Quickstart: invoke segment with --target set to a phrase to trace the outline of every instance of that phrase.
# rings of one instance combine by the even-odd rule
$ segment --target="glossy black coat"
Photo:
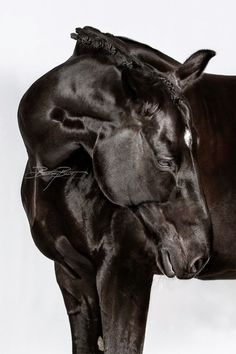
[[[234,162],[233,145],[234,129],[232,92],[236,80],[227,77],[201,74],[214,52],[205,50],[195,53],[182,65],[154,49],[129,39],[103,34],[94,29],[87,27],[72,35],[77,41],[74,53],[69,60],[52,70],[34,83],[22,98],[19,108],[19,124],[29,157],[22,185],[22,201],[28,217],[33,238],[38,248],[55,262],[56,276],[63,295],[70,320],[74,354],[98,353],[98,338],[103,337],[106,354],[142,353],[147,311],[153,274],[164,274],[181,278],[233,278],[235,266],[234,253]],[[186,129],[191,136],[186,141]],[[212,226],[215,236],[212,243]],[[205,267],[211,253],[211,260]]]

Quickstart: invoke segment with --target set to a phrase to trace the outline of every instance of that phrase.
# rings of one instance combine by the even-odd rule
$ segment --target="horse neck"
[[[222,195],[229,186],[236,185],[236,160],[235,147],[236,125],[236,101],[233,94],[236,90],[236,77],[231,77],[220,75],[205,74],[196,84],[185,93],[191,108],[193,122],[199,137],[199,143],[197,153],[197,160],[202,181],[205,185],[206,193],[211,201],[216,200],[220,194]]]
[[[149,46],[144,44],[125,37],[118,36],[117,38],[123,41],[127,46],[131,54],[137,57],[141,60],[155,67],[160,71],[164,72],[172,70],[178,66],[180,65],[180,63],[174,59],[168,56],[160,51],[153,48]]]
[[[216,148],[216,145],[222,145],[222,143],[226,144],[230,143],[230,138],[235,140],[236,132],[236,101],[234,95],[236,88],[236,76],[228,76],[220,75],[204,74],[202,78],[185,92],[185,96],[187,97],[191,108],[194,124],[197,129],[200,139],[208,142],[211,146],[210,151]]]

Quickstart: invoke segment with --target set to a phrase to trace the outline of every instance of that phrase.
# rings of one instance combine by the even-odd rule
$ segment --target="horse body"
[[[233,141],[234,126],[232,105],[227,104],[235,79],[206,75],[186,90],[199,140],[197,159],[201,181],[214,229],[213,255],[208,265],[203,268],[209,255],[209,237],[211,225],[198,182],[196,168],[184,140],[184,125],[179,128],[179,112],[172,101],[166,96],[165,116],[162,112],[163,127],[152,109],[157,105],[145,105],[145,112],[154,116],[150,130],[139,135],[139,127],[147,121],[146,114],[141,122],[137,117],[136,109],[129,111],[130,124],[124,124],[127,114],[127,97],[137,82],[131,80],[132,84],[125,94],[120,71],[112,62],[107,65],[107,60],[93,52],[88,55],[77,45],[74,53],[69,60],[51,71],[35,82],[23,97],[19,110],[19,124],[29,157],[22,184],[22,199],[29,221],[33,238],[40,251],[54,261],[57,280],[62,292],[70,321],[74,354],[100,353],[97,343],[99,336],[104,337],[105,353],[142,353],[146,319],[153,274],[164,274],[173,276],[173,264],[178,278],[218,278],[234,276],[233,228],[234,166]],[[149,145],[157,138],[153,132],[159,129],[164,134],[169,128],[168,145],[165,135],[161,152],[170,153],[170,148],[184,150],[182,159],[187,167],[180,167],[180,175],[187,192],[174,189],[174,172],[170,172],[169,161],[161,160],[164,166],[156,166]],[[179,63],[159,52],[133,41],[118,37],[118,46],[130,52],[132,56],[165,73],[180,67]],[[177,200],[179,211],[179,223],[172,224],[176,209],[170,206],[169,200]],[[144,87],[143,94],[149,97],[155,94]],[[226,115],[229,121],[227,129],[221,129]],[[102,82],[102,88],[97,91],[93,88]],[[140,175],[145,182],[140,189]],[[180,230],[186,237],[180,237],[176,231]],[[126,170],[131,170],[132,174],[126,176]],[[120,185],[114,175],[119,175]],[[157,96],[163,94],[157,88]],[[176,139],[176,131],[182,138]],[[222,122],[216,121],[221,114]],[[215,105],[216,97],[219,108]],[[226,90],[225,80],[229,86]],[[225,82],[221,86],[219,80]],[[118,60],[123,60],[123,54]]]

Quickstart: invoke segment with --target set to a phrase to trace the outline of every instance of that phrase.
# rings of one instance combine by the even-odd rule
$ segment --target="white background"
[[[103,31],[126,36],[151,45],[180,61],[185,60],[192,52],[201,48],[210,48],[217,51],[217,55],[210,63],[206,71],[225,74],[236,74],[235,14],[236,8],[235,1],[197,0],[199,1],[183,0],[103,1],[74,1],[70,0],[64,1],[10,1],[1,2],[0,37],[0,141],[1,192],[0,284],[0,354],[71,354],[70,331],[62,298],[54,277],[53,264],[39,253],[32,241],[27,220],[20,201],[20,184],[26,160],[26,154],[17,126],[16,113],[18,102],[25,91],[37,78],[69,57],[72,53],[75,43],[69,36],[75,27],[89,25],[96,27]],[[232,281],[201,282],[196,280],[188,281],[171,280],[161,277],[155,279],[152,291],[144,354],[205,354],[236,353],[236,282]]]

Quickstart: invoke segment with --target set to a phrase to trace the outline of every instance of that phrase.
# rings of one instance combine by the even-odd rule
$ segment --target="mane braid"
[[[181,101],[185,101],[184,97],[179,90],[177,90],[175,85],[166,77],[162,76],[158,76],[158,80],[156,81],[161,81],[164,85],[164,87],[166,90],[170,95],[172,102],[178,105],[180,102]]]
[[[77,45],[81,48],[91,50],[96,50],[101,53],[107,54],[111,56],[116,56],[118,60],[119,58],[120,63],[117,67],[125,67],[131,69],[140,66],[141,63],[132,56],[128,56],[124,54],[118,49],[109,41],[109,37],[112,37],[111,33],[106,39],[99,37],[94,37],[94,38],[85,32],[84,33],[83,29],[78,29],[77,32],[79,33],[71,33],[71,38],[77,41]]]

